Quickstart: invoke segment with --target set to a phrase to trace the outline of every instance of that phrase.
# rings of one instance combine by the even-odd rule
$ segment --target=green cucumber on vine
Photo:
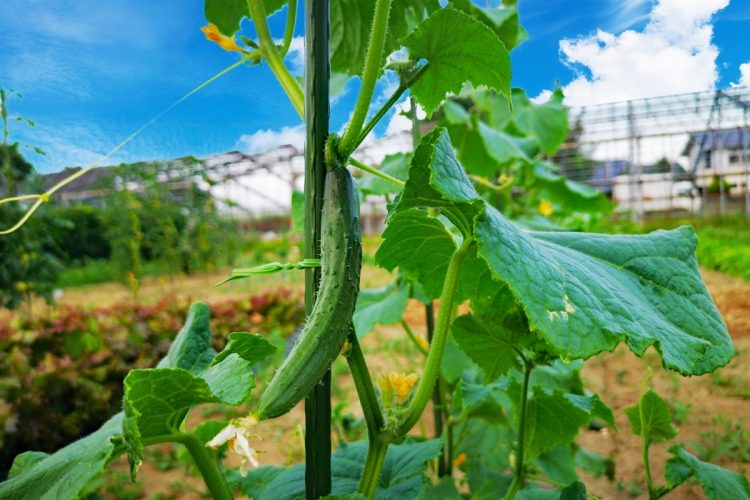
[[[261,396],[255,415],[260,420],[277,417],[286,413],[305,397],[326,372],[340,352],[349,332],[358,294],[362,255],[358,193],[351,174],[344,166],[338,166],[327,172],[325,179],[321,245],[321,282],[315,305],[296,344]]]

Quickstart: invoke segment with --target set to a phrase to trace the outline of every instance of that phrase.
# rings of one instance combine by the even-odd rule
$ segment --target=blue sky
[[[40,171],[51,171],[92,162],[183,94],[236,60],[236,56],[206,42],[199,28],[205,24],[201,0],[109,0],[105,2],[94,0],[5,0],[0,11],[0,87],[15,89],[24,95],[7,103],[12,114],[20,114],[37,122],[34,129],[12,122],[10,139],[38,146],[48,153],[46,157],[26,154]],[[739,66],[750,61],[750,44],[745,42],[750,22],[750,1],[738,0],[519,0],[522,22],[532,37],[513,52],[514,85],[526,88],[532,97],[561,83],[573,104],[584,104],[588,98],[603,101],[726,86],[743,81]],[[241,67],[212,84],[164,116],[113,157],[117,161],[172,158],[188,154],[200,156],[236,149],[255,150],[299,139],[299,120],[267,68]],[[332,128],[342,126],[357,92],[357,81],[351,81],[332,107]],[[272,32],[282,35],[284,14],[271,19]],[[295,65],[301,54],[292,53],[289,60]],[[750,65],[746,66],[746,83],[750,82]]]

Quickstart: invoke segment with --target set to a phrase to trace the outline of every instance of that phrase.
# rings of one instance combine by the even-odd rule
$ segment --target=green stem
[[[400,83],[399,87],[396,90],[381,108],[373,116],[364,127],[352,148],[353,152],[362,143],[370,132],[396,103],[407,89],[415,83],[424,74],[429,65],[424,65],[418,69],[408,78]]]
[[[288,53],[292,39],[293,38],[296,20],[297,4],[297,0],[288,0],[288,8],[287,17],[284,35],[282,43],[281,52],[280,56],[283,57]]]
[[[349,156],[348,162],[353,166],[378,177],[402,189],[405,187],[405,183],[395,178],[363,163]]]
[[[352,325],[350,334],[348,338],[349,348],[346,352],[345,356],[349,365],[360,402],[370,438],[371,441],[377,438],[382,432],[385,425],[385,421],[382,412],[362,350],[355,332]]]
[[[419,421],[428,402],[430,401],[439,372],[443,354],[449,333],[452,318],[454,310],[454,302],[457,288],[460,269],[463,261],[474,241],[472,238],[465,238],[459,248],[453,255],[449,263],[444,284],[440,298],[440,304],[434,334],[423,372],[408,408],[405,418],[398,428],[398,435],[402,436],[407,434],[412,427]]]
[[[369,499],[373,498],[375,493],[382,467],[385,460],[387,449],[389,445],[389,440],[380,438],[370,439],[368,449],[367,455],[363,471],[360,481],[358,491]]]
[[[542,476],[536,475],[527,475],[527,478],[531,480],[546,483],[560,488],[564,488],[568,486],[568,484],[550,479]]]
[[[263,59],[267,61],[272,71],[286,93],[295,109],[300,117],[304,117],[304,96],[303,91],[299,83],[290,73],[284,64],[281,56],[277,49],[270,32],[267,21],[265,8],[263,0],[247,0],[249,11],[255,25],[260,45],[260,52]]]
[[[233,495],[229,487],[226,482],[225,476],[216,454],[204,445],[198,438],[191,434],[182,434],[173,437],[173,440],[182,444],[185,446],[199,470],[207,487],[213,499],[217,500],[232,499]]]
[[[385,422],[362,350],[357,338],[353,325],[348,339],[349,347],[345,354],[347,361],[349,365],[362,408],[368,431],[369,444],[367,457],[359,485],[359,492],[369,498],[373,498],[386,453],[392,437],[388,432],[384,431]]]
[[[654,489],[653,481],[650,466],[650,461],[649,452],[650,444],[645,437],[642,441],[642,457],[646,474],[647,487],[649,494],[649,499],[653,500],[659,498]],[[643,423],[643,415],[641,415],[641,420]],[[642,414],[642,408],[641,411]]]
[[[369,109],[377,80],[380,74],[384,51],[391,5],[391,0],[376,0],[374,17],[372,22],[361,86],[352,117],[345,131],[339,146],[339,156],[346,158],[354,151]]]
[[[443,425],[446,420],[446,409],[447,393],[443,377],[439,375],[433,394],[433,409],[435,424],[435,433],[436,437],[441,437],[444,435],[446,444],[445,449],[440,458],[438,472],[439,476],[451,476],[453,467],[453,426]]]
[[[644,434],[642,441],[642,458],[644,465],[646,476],[648,493],[651,500],[659,498],[654,489],[650,465],[649,449],[651,444],[649,438]],[[639,417],[641,422],[645,422],[643,410],[643,405],[639,405]]]
[[[514,498],[520,488],[522,487],[525,480],[525,448],[527,419],[529,383],[531,373],[533,366],[529,361],[523,358],[524,366],[524,375],[521,396],[517,443],[516,465],[512,482],[505,496],[505,500],[510,500]]]
[[[416,335],[411,328],[406,322],[406,321],[402,319],[401,324],[407,335],[413,343],[421,353],[426,355],[428,351],[421,345]]]

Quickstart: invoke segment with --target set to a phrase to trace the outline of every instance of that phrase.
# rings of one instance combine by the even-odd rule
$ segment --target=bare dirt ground
[[[711,461],[747,475],[750,468],[750,319],[750,283],[714,272],[703,272],[706,283],[724,318],[737,348],[737,357],[726,367],[706,376],[685,378],[663,371],[659,357],[654,351],[648,351],[641,360],[624,348],[598,356],[588,361],[583,373],[588,389],[596,392],[615,412],[619,433],[608,429],[600,431],[582,431],[577,441],[581,446],[616,460],[615,481],[582,475],[590,493],[604,499],[647,499],[639,438],[630,435],[630,426],[622,410],[636,403],[649,366],[653,371],[653,388],[672,406],[679,435],[674,441],[652,445],[651,459],[655,483],[662,484],[667,448],[676,443],[683,443],[693,452],[709,456]],[[262,450],[261,461],[265,464],[288,465],[302,460],[302,426],[304,414],[301,404],[289,414],[273,421],[258,431],[263,439],[257,446]],[[364,346],[373,376],[392,371],[409,371],[418,353],[404,338],[400,328],[382,327],[375,334],[367,335]],[[147,463],[140,474],[142,498],[154,498],[158,491],[160,498],[199,498],[200,481],[192,477],[186,481],[180,468],[162,471]],[[362,415],[353,394],[351,381],[344,365],[340,363],[334,366],[334,403],[344,401],[352,414]],[[186,279],[186,285],[177,292],[204,299],[207,292],[218,299],[225,291],[214,293],[209,285],[218,281],[219,273]],[[259,291],[270,286],[300,284],[283,277],[227,290],[226,295]],[[698,485],[680,487],[667,497],[675,499],[699,499],[704,497]],[[417,332],[424,329],[423,310],[416,304],[411,304],[407,316]],[[424,424],[414,432],[432,433],[431,411],[426,411]],[[156,280],[143,286],[142,294],[156,294],[162,286]],[[66,294],[65,299],[73,301],[90,293],[84,289]],[[378,274],[367,278],[370,286],[383,282],[388,277]],[[199,409],[190,416],[193,424],[204,418]],[[121,460],[117,470],[125,471],[125,462]],[[339,433],[334,433],[334,443],[338,440]],[[227,463],[237,465],[232,458]],[[98,286],[97,294],[105,287]]]

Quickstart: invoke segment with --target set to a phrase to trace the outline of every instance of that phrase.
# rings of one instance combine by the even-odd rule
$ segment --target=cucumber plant
[[[688,227],[636,236],[611,236],[559,230],[572,221],[562,217],[544,225],[545,231],[528,231],[540,222],[527,216],[607,210],[599,196],[559,176],[546,158],[554,153],[567,132],[559,93],[546,105],[532,105],[521,91],[511,89],[510,50],[525,38],[514,0],[487,8],[465,0],[339,0],[306,2],[308,63],[305,90],[284,63],[294,32],[297,0],[206,0],[207,36],[223,48],[240,53],[244,63],[269,66],[296,111],[308,121],[306,244],[305,261],[238,271],[233,277],[287,269],[306,269],[309,295],[314,296],[318,276],[321,286],[300,339],[244,419],[187,426],[189,408],[202,403],[245,404],[251,397],[253,367],[274,349],[259,335],[235,333],[219,354],[211,348],[207,307],[196,305],[166,358],[156,368],[133,370],[125,380],[124,410],[93,434],[51,455],[29,452],[19,455],[0,491],[2,498],[77,497],[116,455],[127,453],[135,476],[147,445],[176,441],[188,448],[213,498],[228,498],[238,491],[259,498],[322,497],[330,493],[342,498],[585,498],[588,493],[575,467],[611,476],[611,463],[574,443],[581,426],[617,428],[613,412],[600,397],[585,390],[579,373],[585,359],[623,344],[639,357],[651,348],[660,354],[664,368],[687,376],[712,372],[730,361],[735,350],[722,319],[701,280],[695,256],[696,236]],[[379,179],[362,183],[393,196],[376,263],[400,276],[383,297],[400,308],[409,296],[439,302],[429,345],[422,345],[397,308],[367,309],[373,298],[358,294],[361,257],[357,197],[348,167],[363,170]],[[357,148],[407,91],[415,105],[439,120],[439,126],[419,139],[409,160],[379,171],[357,160]],[[306,466],[246,468],[258,462],[251,446],[253,427],[285,413],[309,392]],[[327,451],[326,392],[318,382],[340,351],[347,361],[367,427],[367,439]],[[401,322],[423,352],[411,374],[390,374],[374,382],[359,340],[378,322]],[[650,497],[658,498],[689,477],[709,478],[708,497],[748,498],[750,490],[741,475],[710,468],[681,448],[675,450],[666,488],[648,484]],[[340,134],[327,132],[327,107],[315,98],[328,95],[328,72],[346,78],[360,78],[359,92],[349,121]],[[434,440],[411,434],[433,399],[442,426]],[[399,79],[399,85],[383,105],[371,110],[377,82],[385,73]],[[280,41],[273,38],[266,17],[287,6],[287,26]],[[225,446],[242,457],[242,475],[223,470],[218,455]],[[654,440],[640,410],[635,432]],[[424,472],[437,457],[442,465],[434,482]]]

